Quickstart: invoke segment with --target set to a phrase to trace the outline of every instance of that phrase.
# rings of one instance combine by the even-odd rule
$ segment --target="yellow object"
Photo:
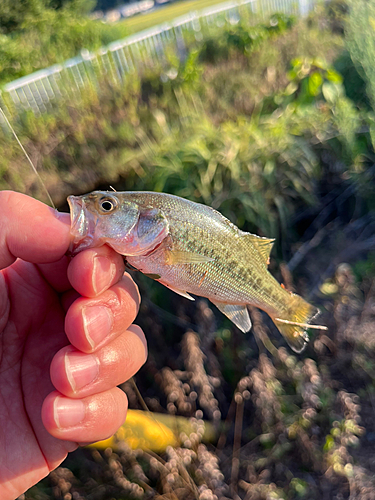
[[[150,450],[159,453],[165,451],[168,446],[176,447],[180,445],[179,434],[183,432],[188,435],[194,431],[193,426],[190,420],[184,417],[149,412],[138,410],[128,410],[126,422],[120,428],[115,435],[108,439],[94,443],[88,446],[100,449],[104,449],[110,447],[115,450],[119,442],[124,441],[128,444],[131,449],[139,449]],[[209,423],[205,423],[205,432],[203,438],[210,441],[214,439],[215,433],[213,426]]]
[[[337,284],[326,281],[320,286],[320,290],[323,294],[328,295],[333,295],[337,293],[338,292],[338,288]]]

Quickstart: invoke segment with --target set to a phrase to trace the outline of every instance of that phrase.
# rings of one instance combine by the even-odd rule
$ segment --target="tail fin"
[[[311,320],[318,315],[319,310],[315,307],[306,302],[303,298],[292,293],[290,296],[289,308],[290,314],[272,318],[277,327],[288,343],[291,348],[296,352],[299,353],[303,351],[309,339],[308,335],[306,331]]]

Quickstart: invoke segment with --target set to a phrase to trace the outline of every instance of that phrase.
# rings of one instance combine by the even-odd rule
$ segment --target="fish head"
[[[69,196],[68,201],[71,213],[71,232],[73,239],[70,249],[71,253],[75,254],[85,249],[101,246],[107,244],[120,254],[129,256],[140,255],[145,255],[158,245],[168,236],[169,230],[168,222],[162,212],[152,207],[142,207],[126,198],[126,193],[114,193],[102,191],[95,191],[89,194],[78,196]]]

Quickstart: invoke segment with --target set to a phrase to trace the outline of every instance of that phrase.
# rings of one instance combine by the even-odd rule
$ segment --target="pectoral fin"
[[[181,290],[166,284],[161,281],[159,282],[174,292],[192,301],[195,301],[195,299],[185,291]]]
[[[133,266],[127,262],[126,258],[124,256],[124,263],[126,268],[132,271],[134,271],[143,272]],[[158,280],[162,277],[158,274],[148,273],[141,273],[143,274],[147,277],[152,279],[154,280]]]
[[[211,300],[212,303],[225,315],[244,333],[248,332],[251,328],[252,325],[247,308],[245,305],[228,304],[220,302],[215,302]]]
[[[166,253],[166,257],[165,264],[169,265],[182,264],[188,264],[205,263],[213,261],[215,259],[192,252],[183,251],[175,250],[168,250]]]
[[[155,280],[159,280],[161,277],[161,276],[157,274],[147,273],[143,273],[145,276],[151,279]]]

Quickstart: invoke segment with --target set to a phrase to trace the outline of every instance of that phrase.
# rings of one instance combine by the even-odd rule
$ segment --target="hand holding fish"
[[[83,251],[71,263],[65,255],[70,243],[69,216],[60,214],[34,199],[17,193],[1,192],[0,197],[0,414],[0,499],[13,500],[60,464],[69,452],[74,450],[78,443],[95,441],[111,436],[124,421],[127,408],[126,395],[115,387],[132,376],[145,361],[147,350],[144,336],[140,328],[132,324],[138,311],[139,297],[136,286],[126,273],[123,277],[124,266],[122,257],[107,246]]]

